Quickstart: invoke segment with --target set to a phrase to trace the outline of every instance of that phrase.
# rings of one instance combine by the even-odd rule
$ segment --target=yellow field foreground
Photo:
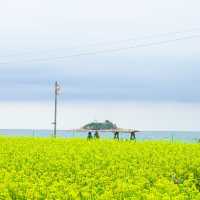
[[[150,199],[154,200],[159,199],[193,199],[200,200],[200,144],[189,144],[164,142],[160,141],[146,142],[117,141],[109,140],[96,140],[90,141],[78,139],[26,138],[12,138],[0,137],[0,199],[53,199],[57,200],[62,199],[133,199],[137,200],[142,199]]]

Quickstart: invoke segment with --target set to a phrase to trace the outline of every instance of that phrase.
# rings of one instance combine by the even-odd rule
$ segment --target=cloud
[[[116,47],[125,47],[133,45],[138,42],[134,40],[129,41],[128,38],[140,38],[139,42],[148,43],[150,39],[140,39],[144,36],[155,35],[162,33],[191,29],[196,27],[196,19],[200,18],[199,9],[200,3],[181,0],[171,0],[164,2],[157,0],[126,1],[104,0],[98,2],[88,0],[84,1],[78,0],[71,2],[62,0],[58,2],[37,0],[30,2],[23,0],[13,2],[10,0],[1,2],[0,9],[1,31],[0,46],[0,62],[9,64],[0,64],[0,101],[48,101],[52,98],[54,81],[58,80],[62,86],[62,101],[96,101],[100,100],[115,101],[187,101],[191,102],[200,101],[200,97],[197,91],[200,82],[199,73],[199,52],[198,39],[157,46],[153,46],[146,48],[130,49],[126,51],[116,52],[56,60],[55,57],[64,56]],[[189,35],[197,34],[199,31],[189,33]],[[163,39],[156,37],[153,41]],[[41,58],[47,61],[36,61]],[[177,37],[177,34],[173,35],[169,38]],[[117,45],[112,41],[119,41]],[[126,42],[119,42],[126,39]]]
[[[143,61],[135,61],[135,66],[132,66],[130,63],[122,65],[122,62],[117,63],[114,68],[113,66],[115,62],[111,63],[111,67],[104,68],[104,63],[94,65],[93,68],[72,65],[71,68],[60,67],[60,68],[49,67],[39,68],[34,66],[26,68],[14,67],[16,68],[2,68],[0,76],[1,82],[0,88],[2,94],[0,98],[1,101],[10,100],[10,101],[21,100],[26,100],[49,101],[53,95],[53,86],[55,79],[60,82],[62,89],[61,99],[64,101],[97,101],[101,100],[114,101],[163,101],[198,102],[200,101],[200,95],[198,92],[198,86],[200,83],[200,79],[198,75],[200,72],[199,66],[200,62],[191,60],[185,60],[183,63],[181,60],[165,61],[167,60],[157,62],[153,59],[149,64],[149,60]]]

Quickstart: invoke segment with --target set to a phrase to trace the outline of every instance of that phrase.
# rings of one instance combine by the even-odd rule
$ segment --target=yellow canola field
[[[0,137],[0,199],[33,200],[53,199],[57,200],[62,199],[99,199],[103,200],[118,199],[151,200],[163,199],[168,200],[189,199],[200,200],[200,144],[185,144],[177,142],[173,143],[160,141],[135,142],[127,141],[99,140],[94,140],[90,141],[78,139],[27,138],[14,138]]]

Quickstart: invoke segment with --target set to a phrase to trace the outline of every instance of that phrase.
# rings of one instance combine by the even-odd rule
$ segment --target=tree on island
[[[115,124],[108,120],[105,120],[105,122],[92,122],[87,124],[82,127],[83,129],[94,130],[106,130],[113,129],[117,129],[117,128],[116,124]]]

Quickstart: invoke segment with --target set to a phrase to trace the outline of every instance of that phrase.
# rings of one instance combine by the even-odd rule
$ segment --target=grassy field
[[[78,139],[59,139],[13,138],[0,137],[0,199],[53,199],[57,200],[62,199],[129,199],[141,200],[150,199],[154,200],[159,199],[184,199],[200,199],[200,144],[187,144],[163,142],[150,142],[108,141],[103,140],[97,141],[90,141]]]

